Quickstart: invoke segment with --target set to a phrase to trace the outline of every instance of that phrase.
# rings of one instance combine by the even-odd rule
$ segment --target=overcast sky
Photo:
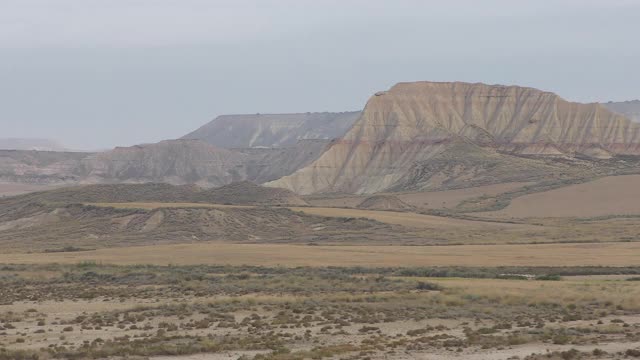
[[[54,0],[0,0],[0,137],[40,137],[56,139],[73,148],[98,149],[179,137],[221,114],[361,110],[370,94],[406,80],[462,81],[527,85],[555,92],[568,99],[583,102],[640,99],[640,0],[470,0],[466,1],[356,0]]]

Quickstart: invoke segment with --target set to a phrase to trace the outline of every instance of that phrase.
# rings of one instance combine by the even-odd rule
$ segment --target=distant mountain
[[[299,140],[308,139],[331,139],[340,137],[347,131],[358,118],[361,111],[332,113],[328,112],[318,113],[270,114],[238,115],[222,115],[196,130],[184,136],[183,139],[196,139],[205,141],[213,145],[226,148],[279,147],[294,146]]]
[[[48,139],[28,138],[0,138],[0,149],[5,150],[28,150],[51,151],[65,151],[65,147],[57,142],[53,140]]]
[[[618,113],[624,115],[630,119],[636,122],[640,122],[640,100],[631,100],[633,101],[615,102],[609,102],[601,104],[610,110]]]
[[[362,114],[345,135],[331,144],[317,160],[292,174],[267,184],[271,186],[287,188],[301,194],[329,192],[373,193],[388,190],[396,191],[451,188],[509,181],[529,181],[546,177],[558,178],[576,176],[578,172],[598,171],[601,167],[595,166],[594,162],[621,155],[640,156],[640,125],[598,104],[583,104],[569,102],[552,93],[524,87],[463,83],[414,82],[397,84],[388,91],[376,93],[368,102]],[[578,158],[590,159],[591,164],[581,164]]]
[[[329,140],[302,140],[291,146],[276,148],[223,149],[200,140],[183,140],[164,140],[158,143],[116,148],[112,150],[98,153],[62,152],[23,150],[0,150],[0,182],[10,183],[40,185],[143,183],[195,184],[205,187],[216,187],[234,182],[247,180],[259,183],[274,180],[291,173],[317,159],[324,152]]]
[[[0,182],[40,185],[50,185],[73,184],[78,183],[81,179],[81,174],[78,173],[78,168],[82,160],[94,154],[91,153],[71,152],[62,152],[27,150],[0,150]]]

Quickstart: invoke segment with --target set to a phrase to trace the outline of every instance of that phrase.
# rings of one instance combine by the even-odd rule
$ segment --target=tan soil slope
[[[586,183],[568,186],[549,191],[522,196],[512,200],[511,204],[504,209],[499,211],[473,214],[481,216],[527,218],[525,217],[591,217],[622,214],[640,214],[640,175],[606,177]]]
[[[609,157],[613,154],[640,154],[640,126],[598,104],[583,104],[567,102],[555,94],[525,87],[461,83],[416,82],[397,84],[387,92],[378,93],[370,99],[360,118],[342,138],[336,142],[315,162],[291,175],[275,181],[269,185],[289,188],[300,194],[323,192],[341,192],[372,193],[392,188],[406,176],[418,162],[424,162],[448,151],[451,146],[463,142],[520,155],[534,155],[557,156],[576,152],[595,157]],[[449,169],[451,173],[465,169]]]
[[[199,194],[200,198],[210,203],[225,204],[256,205],[308,205],[301,197],[287,189],[262,187],[248,181],[243,181],[230,184],[217,188],[204,191]]]
[[[449,209],[454,208],[463,201],[481,196],[493,196],[532,184],[529,182],[513,182],[482,186],[472,187],[462,189],[439,191],[428,191],[397,193],[392,194],[405,203],[417,209]],[[320,207],[340,207],[353,208],[358,206],[368,196],[362,195],[311,195],[304,198],[310,205]]]
[[[64,205],[73,204],[106,203],[165,203],[169,204],[182,203],[221,204],[229,203],[241,205],[289,205],[296,206],[308,204],[297,195],[289,190],[277,188],[270,188],[257,185],[247,181],[242,181],[229,184],[218,188],[204,189],[194,185],[174,185],[163,183],[126,184],[96,184],[67,187],[4,198],[0,198],[0,216],[7,214],[17,217],[22,215],[18,210],[27,208],[32,204]]]
[[[376,195],[365,198],[357,207],[361,209],[382,210],[409,210],[413,209],[413,207],[404,202],[397,197],[392,195]]]

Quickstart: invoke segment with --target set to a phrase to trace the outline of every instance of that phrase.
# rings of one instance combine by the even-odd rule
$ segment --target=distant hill
[[[342,136],[360,116],[360,111],[353,112],[338,112],[279,114],[227,115],[220,116],[196,130],[184,136],[183,139],[196,139],[205,141],[216,146],[227,148],[276,147],[294,146],[299,140],[308,139],[332,139]]]
[[[172,243],[191,243],[201,241],[243,242],[343,242],[348,239],[387,239],[391,231],[392,226],[365,219],[350,219],[316,216],[293,211],[283,207],[270,207],[265,205],[302,205],[300,198],[286,190],[266,188],[245,182],[214,189],[202,189],[195,186],[174,186],[166,184],[134,184],[88,185],[51,190],[0,199],[0,241],[5,249],[24,250],[40,252],[68,247],[83,248],[95,248]],[[179,206],[154,209],[120,208],[87,205],[87,203],[114,202],[132,202],[179,202]],[[211,203],[221,201],[250,205],[262,205],[253,207],[208,207],[183,205],[187,202]]]
[[[331,142],[330,140],[308,139],[300,140],[294,145],[275,148],[252,148],[232,149],[249,155],[249,159],[247,163],[247,179],[257,183],[263,183],[277,179],[283,176],[291,174],[297,170],[311,163],[321,156]]]
[[[64,151],[66,150],[64,146],[53,140],[48,139],[28,138],[0,138],[0,150],[28,150],[51,151]]]
[[[203,191],[196,195],[198,200],[220,204],[253,205],[308,205],[305,201],[296,194],[286,189],[263,187],[247,181],[242,181]]]
[[[583,104],[569,102],[552,93],[526,87],[462,83],[413,82],[396,84],[389,91],[376,93],[368,102],[362,114],[345,135],[331,144],[317,160],[291,174],[266,185],[287,188],[301,194],[336,192],[359,193],[372,193],[384,191],[439,189],[491,184],[509,181],[525,181],[583,176],[607,170],[599,161],[619,156],[636,157],[640,156],[640,125],[598,104]]]
[[[104,182],[125,183],[164,182],[174,184],[197,184],[205,186],[219,186],[232,182],[246,179],[246,169],[244,165],[248,158],[245,154],[213,146],[205,142],[197,140],[166,140],[158,143],[138,145],[130,147],[119,147],[109,151],[95,154],[82,160],[80,167],[76,170],[82,177],[82,181],[88,183],[99,183]]]
[[[196,184],[206,187],[216,187],[236,181],[247,180],[258,183],[274,180],[291,173],[317,159],[324,152],[329,140],[302,140],[291,146],[279,148],[260,148],[228,149],[220,148],[199,140],[167,140],[158,143],[116,148],[112,150],[99,153],[59,152],[16,150],[0,150],[0,182],[22,184],[51,185],[111,183],[145,183],[162,182],[176,185],[185,184]]]
[[[88,203],[154,202],[171,203],[201,203],[247,205],[306,205],[306,202],[293,192],[285,189],[263,187],[247,181],[244,181],[208,189],[192,185],[174,185],[163,183],[126,184],[96,184],[67,187],[17,196],[0,202],[0,205],[32,203],[63,204]]]
[[[615,102],[611,102],[603,103],[601,104],[610,110],[621,114],[636,122],[640,122],[640,100],[631,100],[633,101]]]
[[[70,152],[37,151],[33,150],[0,150],[0,182],[43,185],[72,184],[80,182],[82,176],[79,172],[79,167],[83,159],[93,155],[92,153]]]

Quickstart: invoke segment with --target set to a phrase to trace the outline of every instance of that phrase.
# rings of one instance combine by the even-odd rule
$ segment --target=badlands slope
[[[577,154],[594,159],[606,159],[618,154],[629,155],[640,155],[640,125],[597,104],[583,104],[569,102],[552,93],[524,87],[461,83],[414,82],[397,84],[388,91],[378,93],[369,100],[360,118],[342,138],[333,142],[325,153],[310,165],[278,180],[267,183],[271,186],[288,188],[300,194],[328,192],[372,193],[387,190],[417,190],[471,186],[510,181],[526,181],[548,174],[571,176],[574,166],[565,162],[549,162],[548,158],[563,158]],[[475,161],[467,161],[469,156],[473,156]]]

